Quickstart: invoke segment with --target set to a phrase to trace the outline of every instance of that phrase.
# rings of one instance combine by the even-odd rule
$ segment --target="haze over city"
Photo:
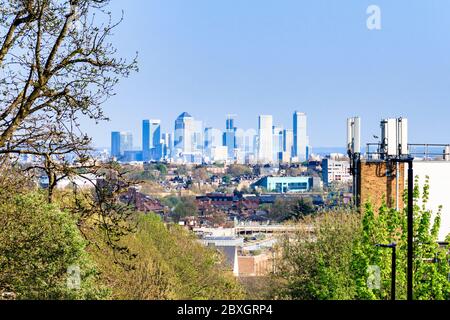
[[[441,143],[450,140],[450,132],[446,131],[450,97],[447,85],[450,77],[450,39],[447,31],[450,27],[450,21],[444,17],[450,6],[449,2],[397,1],[377,1],[382,10],[382,30],[371,31],[366,28],[366,9],[370,1],[349,2],[344,6],[337,2],[323,1],[304,2],[284,1],[283,5],[270,1],[158,1],[135,0],[124,2],[114,2],[110,5],[115,17],[120,18],[120,10],[124,9],[125,22],[119,26],[114,35],[119,52],[131,58],[138,50],[140,72],[122,81],[117,90],[117,95],[105,104],[105,111],[112,121],[95,126],[85,120],[84,125],[98,147],[110,146],[110,132],[124,130],[133,132],[135,146],[141,146],[141,119],[161,119],[162,131],[173,130],[175,117],[186,111],[209,126],[224,129],[227,114],[236,114],[236,126],[246,129],[258,127],[258,114],[270,114],[274,115],[274,125],[290,126],[293,109],[308,113],[308,127],[311,145],[315,147],[345,147],[345,119],[349,116],[360,115],[363,122],[362,138],[364,142],[373,142],[372,135],[379,133],[378,123],[381,118],[404,116],[410,120],[410,141],[416,143],[430,142]]]

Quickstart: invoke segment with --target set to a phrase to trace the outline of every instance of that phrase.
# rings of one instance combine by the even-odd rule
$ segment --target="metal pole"
[[[412,302],[413,298],[413,237],[413,232],[414,230],[413,225],[414,221],[413,210],[414,177],[413,172],[413,160],[409,159],[408,162],[408,211],[407,216],[408,231],[407,238],[408,251],[407,264],[407,300]]]
[[[392,275],[391,282],[392,280],[391,287],[391,300],[395,301],[396,299],[396,244],[393,244],[392,249]]]
[[[396,211],[398,211],[400,210],[399,205],[399,173],[400,175],[399,163],[396,163]]]

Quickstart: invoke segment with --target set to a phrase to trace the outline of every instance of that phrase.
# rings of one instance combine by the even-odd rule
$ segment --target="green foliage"
[[[233,164],[229,166],[227,170],[227,173],[233,177],[239,177],[245,175],[251,175],[253,172],[252,168],[248,166],[236,164]]]
[[[198,209],[195,200],[195,198],[191,197],[182,197],[177,205],[171,215],[173,219],[177,222],[181,219],[187,217],[193,216],[197,216],[198,212]]]
[[[163,197],[165,198],[161,199],[161,203],[166,206],[170,208],[174,208],[179,204],[181,203],[180,197],[171,195],[172,196]]]
[[[223,183],[228,184],[232,183],[231,182],[232,177],[229,175],[225,175],[222,179]]]
[[[107,297],[107,291],[97,286],[96,281],[97,275],[96,270],[85,252],[86,243],[80,234],[75,223],[65,212],[61,212],[58,208],[47,203],[45,196],[38,193],[0,197],[0,290],[14,292],[18,299],[99,299]],[[69,266],[79,266],[81,270],[81,290],[72,290],[67,287],[67,271]]]
[[[306,216],[314,214],[316,210],[311,200],[309,199],[299,198],[301,199],[277,199],[273,205],[270,209],[270,218],[274,220],[282,222],[289,220],[298,220]]]
[[[297,299],[323,299],[388,300],[391,296],[391,250],[374,246],[378,244],[397,243],[397,276],[396,287],[397,299],[406,299],[407,259],[407,207],[401,212],[388,208],[385,201],[376,213],[370,202],[365,205],[363,215],[342,213],[326,214],[317,217],[307,223],[314,227],[314,236],[301,233],[283,244],[284,257],[281,261],[282,268],[278,276],[287,283],[281,292],[281,296]],[[435,213],[427,209],[427,203],[429,196],[429,180],[420,191],[416,180],[414,195],[414,300],[450,300],[450,284],[447,277],[450,272],[448,260],[449,248],[441,248],[438,243],[441,210]],[[367,282],[369,277],[368,270],[369,266],[379,266],[381,273],[381,287],[377,289],[369,289]]]
[[[283,255],[279,262],[276,278],[283,280],[284,284],[277,293],[278,298],[306,300],[341,300],[352,299],[355,295],[355,288],[351,276],[352,248],[358,236],[360,225],[360,217],[350,212],[336,212],[325,214],[319,217],[307,217],[301,225],[313,227],[315,231],[312,235],[307,228],[301,228],[293,238],[286,237],[282,244]]]
[[[176,300],[181,299],[195,300],[206,299],[243,299],[242,290],[230,272],[223,269],[221,262],[224,258],[215,251],[207,248],[198,242],[194,235],[176,225],[165,226],[158,216],[151,214],[149,215],[141,215],[138,220],[138,231],[135,235],[126,237],[123,242],[138,254],[135,263],[135,269],[127,272],[117,266],[111,267],[110,256],[101,250],[95,250],[94,255],[102,267],[104,280],[112,285],[114,298],[121,299],[172,299]]]

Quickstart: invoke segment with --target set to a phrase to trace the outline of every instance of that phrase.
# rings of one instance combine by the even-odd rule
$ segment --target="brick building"
[[[397,164],[392,162],[388,162],[380,160],[364,160],[359,161],[357,179],[357,200],[358,206],[365,206],[363,205],[370,201],[376,210],[382,205],[383,199],[385,199],[387,206],[391,208],[396,208],[398,198],[398,205],[399,209],[402,209],[404,204],[403,199],[404,191],[406,187],[405,178],[405,163]],[[398,175],[397,174],[397,165],[399,166]]]

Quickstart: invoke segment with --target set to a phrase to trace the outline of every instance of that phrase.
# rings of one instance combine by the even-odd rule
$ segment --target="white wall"
[[[443,206],[441,220],[441,228],[439,238],[440,241],[444,241],[446,237],[450,232],[450,162],[438,161],[414,161],[414,176],[419,176],[419,183],[421,191],[425,182],[426,176],[429,176],[430,192],[430,196],[427,207],[434,212],[438,211],[439,206]],[[407,179],[407,164],[405,167],[405,176]]]

